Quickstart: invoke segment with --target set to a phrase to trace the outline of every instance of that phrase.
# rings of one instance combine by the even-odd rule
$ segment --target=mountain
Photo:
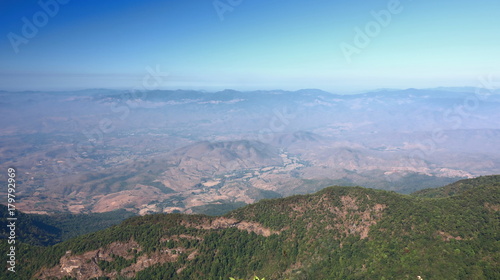
[[[16,237],[20,242],[38,246],[46,246],[53,245],[80,235],[98,231],[119,223],[125,219],[134,216],[133,213],[122,210],[104,213],[80,214],[66,214],[48,215],[28,214],[15,210],[15,216],[18,220],[17,224]],[[3,224],[8,224],[7,219],[9,212],[7,206],[0,204],[0,222]],[[3,226],[0,230],[0,239],[6,239],[9,235],[9,228]]]
[[[74,92],[0,92],[1,106],[4,117],[0,121],[0,168],[16,167],[19,171],[19,209],[25,212],[43,214],[70,213],[98,213],[122,209],[143,215],[149,213],[198,213],[204,209],[213,214],[262,199],[309,193],[337,184],[390,190],[406,194],[425,188],[442,186],[463,179],[500,173],[500,94],[486,89],[474,90],[470,88],[440,88],[436,89],[386,89],[350,95],[334,94],[314,89],[293,91],[275,90],[205,92],[194,90],[159,90],[139,92],[98,89]]]
[[[75,238],[50,247],[24,247],[20,252],[20,279],[58,279],[72,277],[79,279],[101,278],[106,279],[226,279],[235,277],[247,279],[255,275],[269,279],[418,279],[500,279],[500,176],[488,176],[456,183],[469,186],[450,196],[431,198],[420,195],[404,195],[393,192],[357,187],[330,187],[313,194],[261,201],[218,217],[178,214],[156,214],[130,218],[105,230]]]
[[[215,178],[215,176],[220,175],[237,170],[244,170],[258,168],[264,166],[279,166],[283,164],[283,161],[279,154],[278,149],[269,145],[257,141],[239,140],[241,141],[200,142],[175,150],[170,156],[167,171],[163,174],[164,182],[166,186],[175,190],[182,190],[198,184],[201,178]]]
[[[412,194],[414,196],[421,197],[436,198],[440,198],[463,194],[463,193],[472,191],[476,188],[486,186],[496,187],[500,188],[500,175],[492,175],[490,176],[483,176],[472,179],[462,180],[453,183],[439,188],[426,189],[418,191]]]

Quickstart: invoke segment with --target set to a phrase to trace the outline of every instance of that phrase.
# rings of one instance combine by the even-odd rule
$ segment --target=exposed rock
[[[463,240],[463,238],[459,236],[454,236],[449,233],[443,232],[444,231],[439,231],[436,233],[440,236],[442,236],[444,241],[448,242],[453,239],[456,240]]]
[[[484,205],[487,209],[493,212],[495,212],[500,211],[500,204],[491,204],[486,202]]]
[[[190,252],[189,257],[194,258],[198,252],[190,251],[180,247],[160,250],[150,254],[140,254],[142,249],[137,242],[131,240],[127,242],[114,242],[104,248],[83,253],[84,254],[74,255],[69,251],[61,258],[59,264],[54,267],[41,269],[35,276],[36,279],[44,279],[61,278],[66,276],[73,277],[77,279],[90,279],[96,277],[109,277],[114,280],[118,275],[128,277],[134,277],[137,272],[156,264],[176,261],[179,255],[176,253]],[[114,261],[114,256],[119,256],[132,261],[139,251],[139,255],[131,265],[121,270],[120,273],[116,271],[107,272],[102,270],[99,266],[99,261],[106,261],[110,262]]]
[[[224,229],[233,227],[240,230],[244,230],[248,232],[253,232],[260,235],[267,237],[273,234],[279,234],[279,231],[274,231],[261,225],[261,224],[256,222],[242,221],[232,218],[219,217],[212,220],[206,220],[203,224],[199,225],[195,225],[187,223],[188,222],[183,222],[183,225],[200,229]]]

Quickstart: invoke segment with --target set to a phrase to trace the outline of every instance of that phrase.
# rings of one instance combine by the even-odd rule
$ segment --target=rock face
[[[163,264],[169,262],[175,262],[181,254],[187,254],[187,260],[191,260],[195,259],[198,253],[197,249],[180,246],[158,250],[151,253],[145,253],[142,247],[135,240],[131,239],[126,242],[114,242],[104,247],[81,254],[73,254],[69,250],[59,259],[59,264],[51,268],[42,268],[35,276],[36,279],[48,279],[68,277],[72,277],[80,280],[102,277],[108,277],[115,280],[117,276],[131,277],[135,277],[138,272],[157,264]],[[232,218],[219,217],[214,219],[209,217],[198,222],[181,222],[182,225],[188,228],[194,228],[208,230],[218,230],[232,228],[236,228],[242,231],[251,232],[268,238],[272,234],[279,234],[279,232],[267,228],[256,222],[242,221]],[[184,234],[177,235],[165,236],[159,241],[164,242],[188,240],[195,240],[202,241],[203,237]],[[106,266],[117,261],[121,261],[126,263],[124,267],[107,269]]]
[[[93,250],[79,255],[73,255],[71,251],[67,251],[65,255],[60,260],[58,265],[49,269],[43,269],[34,277],[42,279],[61,278],[66,276],[73,277],[77,279],[87,279],[104,276],[111,277],[116,276],[116,272],[106,273],[100,268],[99,263],[104,261],[109,262],[113,261],[118,256],[127,259],[132,259],[133,257],[132,251],[142,251],[138,243],[132,240],[128,242],[114,242],[105,248],[101,248],[97,250]]]
[[[219,229],[236,228],[243,231],[252,232],[258,235],[262,235],[263,236],[268,237],[272,234],[279,234],[279,231],[274,231],[261,225],[261,224],[255,222],[243,221],[238,221],[237,219],[231,218],[219,217],[214,220],[208,220],[202,224],[198,225],[187,225],[202,229]]]
[[[156,264],[176,261],[180,253],[189,252],[192,259],[197,253],[193,250],[187,250],[181,247],[158,251],[151,254],[141,254],[142,249],[137,242],[131,240],[127,242],[115,242],[103,248],[83,253],[84,254],[74,255],[69,251],[61,258],[57,266],[47,269],[43,269],[35,275],[36,279],[45,279],[60,278],[68,276],[78,279],[89,279],[97,277],[108,277],[114,279],[119,275],[127,277],[134,277],[137,272]],[[128,266],[122,268],[119,272],[115,270],[110,271],[104,267],[106,263],[111,263],[117,260],[119,257],[129,261]]]
[[[186,255],[188,260],[194,260],[198,253],[197,249],[177,245],[171,248],[164,248],[148,253],[143,253],[144,249],[131,238],[128,242],[114,242],[104,247],[76,255],[68,251],[60,260],[57,266],[39,271],[36,276],[41,279],[51,279],[51,277],[73,277],[77,279],[88,279],[96,277],[108,277],[114,279],[119,275],[127,277],[134,277],[140,271],[157,264],[162,264],[170,262],[176,262],[181,254]],[[388,205],[377,203],[366,204],[371,200],[369,194],[362,198],[351,195],[333,197],[329,194],[324,194],[316,198],[315,203],[308,204],[303,202],[289,205],[288,216],[294,220],[303,220],[306,224],[307,231],[316,228],[321,228],[339,240],[346,236],[356,236],[362,239],[367,238],[370,229],[382,216]],[[290,230],[289,226],[276,230],[266,227],[255,221],[238,219],[234,217],[201,217],[194,220],[184,218],[179,224],[187,229],[195,229],[207,231],[219,231],[233,228],[241,231],[266,237],[273,235],[279,235],[283,231]],[[204,236],[184,234],[177,235],[166,235],[161,238],[160,243],[173,241],[178,242],[182,240],[191,240],[204,241]],[[125,266],[120,268],[106,269],[107,265],[118,261],[126,262]],[[312,212],[325,218],[320,221],[312,221],[307,217]]]

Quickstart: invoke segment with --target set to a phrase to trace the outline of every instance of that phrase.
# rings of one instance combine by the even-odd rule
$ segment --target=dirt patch
[[[491,204],[486,202],[484,205],[487,209],[493,212],[497,212],[500,211],[500,204]]]
[[[371,226],[376,224],[378,220],[382,217],[382,212],[388,206],[383,204],[376,204],[372,207],[367,207],[367,209],[363,211],[360,211],[356,197],[347,196],[343,196],[339,199],[342,203],[342,207],[333,207],[330,205],[325,205],[330,212],[334,213],[336,217],[332,223],[326,226],[326,229],[334,229],[346,235],[359,235],[361,239],[367,238]]]
[[[353,210],[357,210],[358,208],[357,199],[353,197],[349,196],[341,196],[340,198],[343,205],[345,209]]]
[[[139,209],[143,207],[149,203],[154,200],[160,200],[165,199],[169,196],[162,192],[157,188],[149,186],[139,184],[132,190],[126,190],[106,195],[99,199],[93,207],[91,212],[96,212],[98,213],[111,211],[119,209],[128,208],[135,208]]]
[[[198,252],[197,250],[196,250],[192,252],[188,255],[187,260],[192,260],[197,256]]]
[[[160,263],[160,264],[170,262],[175,262],[179,256],[178,253],[181,253],[185,251],[183,248],[176,248],[172,249],[161,250],[151,254],[144,254],[137,258],[137,261],[130,266],[125,268],[121,271],[121,275],[127,277],[134,277],[138,271],[141,271],[153,265]],[[176,254],[173,254],[173,251],[176,251]]]
[[[243,231],[252,232],[267,237],[273,234],[279,234],[279,231],[274,231],[261,225],[261,224],[256,222],[242,221],[232,218],[219,217],[212,220],[207,220],[201,224],[196,224],[196,225],[184,222],[182,224],[185,226],[208,230],[211,229],[217,229],[236,228]]]
[[[444,241],[448,242],[453,239],[456,240],[463,240],[463,238],[459,236],[454,236],[449,233],[443,232],[444,231],[439,231],[436,233],[440,236],[442,236]]]
[[[67,276],[73,277],[77,279],[87,279],[104,276],[104,272],[98,267],[97,261],[99,258],[99,250],[95,250],[79,255],[73,256],[69,250],[60,260],[59,265],[49,269],[44,268],[35,275],[34,279],[44,279],[61,278]]]
[[[59,279],[67,276],[79,279],[88,279],[102,277],[108,277],[115,280],[118,276],[118,271],[103,271],[99,266],[99,261],[104,261],[113,262],[115,257],[119,256],[129,260],[134,259],[136,252],[141,252],[142,249],[137,242],[132,240],[127,242],[114,242],[104,248],[83,253],[79,255],[73,255],[70,250],[60,259],[59,264],[51,268],[43,268],[36,274],[34,278],[39,279],[51,279],[55,278]],[[171,249],[164,249],[148,254],[140,254],[131,265],[121,270],[120,275],[127,277],[134,277],[137,272],[156,264],[176,261],[180,253],[190,253],[189,257],[194,258],[198,252],[179,247]]]

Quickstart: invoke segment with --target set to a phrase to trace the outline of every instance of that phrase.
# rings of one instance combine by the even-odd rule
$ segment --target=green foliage
[[[16,210],[17,224],[16,230],[17,238],[21,241],[32,245],[45,246],[53,245],[60,242],[73,238],[80,235],[98,231],[119,223],[125,219],[133,216],[133,213],[122,210],[113,211],[113,212],[85,214],[67,214],[45,215],[26,214]],[[0,222],[5,225],[7,216],[8,218],[7,206],[0,204]],[[0,238],[5,238],[9,235],[6,227],[0,227]]]
[[[98,263],[99,268],[105,272],[117,271],[120,274],[121,270],[129,266],[137,261],[137,257],[132,258],[130,259],[126,259],[123,257],[115,255],[112,255],[113,261],[109,262],[111,261],[100,260]]]
[[[218,204],[209,204],[200,206],[196,206],[191,208],[194,213],[207,215],[214,216],[222,215],[228,213],[228,212],[244,206],[247,204],[243,202],[222,202]]]
[[[490,176],[460,182],[460,191],[456,192],[437,190],[411,195],[357,187],[330,187],[311,195],[298,195],[281,199],[266,200],[232,211],[223,217],[235,225],[218,225],[211,223],[220,218],[201,215],[159,214],[130,218],[121,223],[101,231],[85,235],[48,247],[20,246],[19,255],[23,269],[23,279],[28,279],[42,267],[53,267],[68,249],[74,254],[80,254],[108,246],[114,242],[126,242],[132,240],[139,244],[140,252],[130,250],[128,257],[112,255],[112,261],[101,261],[98,266],[103,270],[112,273],[117,273],[134,263],[142,253],[151,258],[169,252],[169,261],[152,265],[137,273],[134,279],[232,279],[235,275],[240,279],[257,279],[254,275],[264,275],[268,279],[416,279],[418,275],[425,279],[500,279],[500,176]],[[273,233],[269,235],[256,234],[263,231],[262,227]],[[5,250],[7,244],[2,239],[0,249]],[[247,230],[237,227],[238,223],[247,225]],[[430,193],[442,193],[438,195],[426,195]]]
[[[265,280],[265,278],[260,278],[256,276],[253,276],[255,277],[250,280]],[[230,280],[244,280],[242,279],[236,279],[232,277],[229,277]]]
[[[467,179],[458,181],[440,188],[430,189],[426,189],[413,193],[412,195],[420,197],[436,198],[440,198],[447,197],[460,194],[468,190],[471,190],[483,186],[495,186],[500,187],[500,175],[493,175],[491,176],[482,176],[472,179]]]

